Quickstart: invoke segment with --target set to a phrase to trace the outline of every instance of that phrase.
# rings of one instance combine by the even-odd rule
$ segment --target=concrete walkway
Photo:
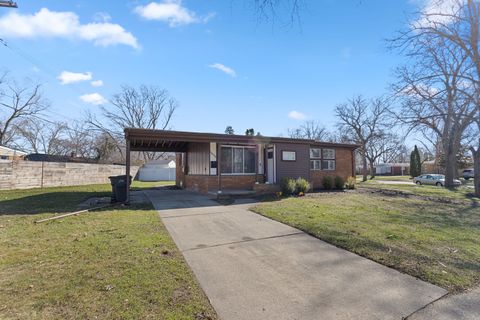
[[[480,287],[473,290],[456,295],[448,296],[427,306],[427,307],[417,312],[408,318],[408,320],[428,320],[432,319],[439,320],[476,320],[480,319]]]
[[[248,211],[249,204],[222,206],[198,194],[175,190],[151,190],[146,193],[160,214],[163,222],[187,261],[221,319],[226,320],[249,319],[340,319],[401,319],[446,294],[445,290],[328,244],[296,229]]]
[[[403,181],[385,180],[376,180],[374,181],[381,184],[396,185],[413,185],[415,184],[411,181]]]

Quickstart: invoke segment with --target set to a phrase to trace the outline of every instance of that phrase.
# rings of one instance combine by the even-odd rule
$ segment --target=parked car
[[[412,181],[418,185],[424,185],[422,184],[429,185],[442,186],[442,188],[445,184],[445,176],[440,174],[424,174],[414,178]],[[453,182],[455,186],[457,186],[461,185],[461,181],[454,179]]]
[[[465,180],[469,180],[470,178],[474,178],[474,169],[467,169],[463,170],[463,176]]]

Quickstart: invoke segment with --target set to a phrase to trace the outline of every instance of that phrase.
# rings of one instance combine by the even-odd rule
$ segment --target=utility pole
[[[0,0],[0,7],[14,8],[18,8],[17,3],[12,1],[8,1]]]

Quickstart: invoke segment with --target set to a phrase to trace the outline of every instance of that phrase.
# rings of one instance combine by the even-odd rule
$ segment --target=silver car
[[[423,184],[427,185],[444,186],[445,182],[445,176],[441,174],[424,174],[414,178],[412,181],[418,185],[423,185]],[[455,186],[459,186],[461,185],[461,181],[454,179],[453,182]]]
[[[474,169],[467,169],[463,170],[463,173],[462,173],[465,180],[469,180],[470,178],[474,178]]]

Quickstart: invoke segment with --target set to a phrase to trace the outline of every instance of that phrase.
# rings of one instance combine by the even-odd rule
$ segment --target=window
[[[227,147],[221,146],[221,174],[255,174],[255,148],[249,147]]]
[[[322,149],[322,155],[323,159],[328,160],[334,160],[335,158],[335,150],[333,149]]]
[[[321,160],[310,160],[310,169],[313,170],[321,170]]]
[[[285,161],[296,161],[296,152],[294,151],[282,151],[282,160]]]
[[[310,148],[310,170],[335,170],[336,165],[335,158],[335,149],[326,149],[314,148]]]
[[[310,151],[310,158],[319,158],[317,159],[321,158],[321,149],[319,148],[311,148]]]
[[[335,160],[323,160],[322,163],[322,170],[335,170]]]

